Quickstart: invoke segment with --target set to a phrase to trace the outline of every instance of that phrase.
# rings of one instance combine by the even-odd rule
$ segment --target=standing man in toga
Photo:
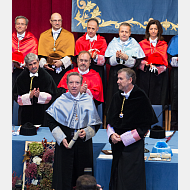
[[[144,157],[144,136],[152,124],[156,123],[158,121],[153,109],[147,96],[135,83],[136,79],[136,74],[132,69],[128,68],[124,68],[118,71],[118,79],[117,83],[120,90],[114,95],[109,108],[107,116],[107,133],[111,144],[113,157],[111,174],[110,183],[110,190],[125,190],[123,189],[132,190],[146,190],[145,168]]]
[[[48,116],[49,127],[56,141],[56,142],[53,171],[53,181],[52,188],[59,190],[73,190],[73,187],[76,186],[76,181],[78,177],[84,174],[84,168],[93,168],[93,155],[92,138],[95,134],[99,128],[102,123],[96,110],[96,108],[92,98],[86,93],[80,93],[82,82],[82,76],[76,72],[72,72],[67,75],[67,84],[69,92],[63,94],[58,98],[55,101],[46,111]],[[79,136],[74,145],[70,149],[68,145],[74,135],[79,129],[80,131]]]

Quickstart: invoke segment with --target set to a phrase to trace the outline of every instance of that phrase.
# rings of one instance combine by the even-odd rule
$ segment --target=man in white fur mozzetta
[[[109,106],[113,96],[118,90],[117,79],[117,71],[118,71],[123,68],[130,68],[134,70],[140,64],[141,60],[141,59],[145,57],[145,55],[142,49],[138,43],[134,38],[130,37],[131,33],[131,25],[127,23],[124,22],[120,24],[119,29],[119,36],[118,38],[114,37],[108,46],[105,53],[105,57],[109,58],[109,64],[111,65],[109,73],[109,78],[107,90],[106,105],[106,110],[107,110]]]
[[[53,178],[52,188],[57,189],[71,189],[76,185],[76,181],[79,176],[84,174],[84,168],[93,168],[93,157],[92,142],[92,138],[95,134],[99,128],[102,123],[97,112],[95,105],[92,98],[86,93],[80,93],[80,89],[82,84],[82,77],[78,72],[73,72],[68,74],[67,79],[67,83],[69,92],[63,94],[58,98],[55,101],[46,111],[48,116],[47,117],[50,129],[56,141],[55,155],[54,159]],[[69,149],[69,143],[73,138],[77,130],[81,130],[78,136],[79,138],[75,140],[75,144]]]

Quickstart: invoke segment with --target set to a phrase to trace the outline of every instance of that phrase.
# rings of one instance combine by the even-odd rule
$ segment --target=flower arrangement
[[[31,154],[31,156],[37,156],[42,154],[44,150],[43,145],[39,143],[35,142],[31,142],[33,143],[29,144],[29,150]]]
[[[21,176],[19,177],[17,176],[15,171],[13,171],[12,176],[12,189],[16,188],[15,187],[16,182],[17,180],[21,180]]]
[[[23,161],[26,161],[26,168],[24,172],[24,174],[26,178],[26,189],[29,190],[52,190],[51,186],[52,182],[53,170],[54,152],[54,147],[55,143],[47,143],[47,141],[44,137],[45,140],[41,142],[33,142],[28,145],[28,150],[24,151],[27,153],[25,153]]]
[[[37,165],[34,163],[30,163],[32,164],[27,163],[27,167],[25,171],[25,173],[26,177],[30,179],[35,178],[36,178],[37,170]]]

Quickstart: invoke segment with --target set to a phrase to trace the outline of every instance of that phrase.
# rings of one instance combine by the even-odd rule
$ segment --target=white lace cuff
[[[86,133],[86,140],[84,141],[86,141],[93,137],[94,135],[95,137],[95,127],[93,126],[88,126],[88,127],[84,129]]]
[[[172,57],[171,60],[171,66],[174,67],[178,67],[178,57]]]
[[[47,62],[45,58],[41,58],[39,62],[39,65],[42,69],[44,66]]]
[[[86,93],[91,96],[92,99],[93,97],[93,96],[89,88],[88,90],[87,88]]]
[[[21,96],[18,96],[17,102],[20,106],[25,105],[32,105],[30,99],[30,93],[28,93]]]
[[[141,138],[138,133],[136,129],[135,129],[131,131],[128,131],[126,132],[121,135],[120,136],[122,141],[125,146],[127,146],[134,143],[139,140],[141,139]]]
[[[110,137],[113,133],[115,133],[115,132],[113,128],[114,127],[111,127],[108,123],[107,128],[107,130],[106,130],[108,137],[108,141]]]
[[[96,56],[97,58],[97,62],[96,60],[97,64],[97,65],[102,66],[104,65],[105,61],[105,57],[102,55],[98,55]]]
[[[109,58],[109,62],[111,66],[115,66],[119,64],[118,63],[116,59],[116,55],[113,55],[113,56]]]
[[[128,57],[128,59],[129,60],[125,61],[124,65],[130,68],[134,67],[135,63],[136,63],[136,59],[132,58],[133,57]]]
[[[52,131],[52,134],[59,146],[60,146],[60,145],[64,138],[66,138],[66,136],[59,126],[55,127]]]
[[[51,94],[44,92],[40,92],[38,99],[38,104],[45,104],[49,103],[52,97]]]
[[[66,56],[60,60],[62,61],[62,62],[65,68],[65,69],[71,65],[71,61],[70,57]]]

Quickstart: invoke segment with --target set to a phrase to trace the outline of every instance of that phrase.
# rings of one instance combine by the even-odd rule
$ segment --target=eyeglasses
[[[20,25],[23,26],[27,24],[22,23],[16,23],[16,25]]]
[[[62,18],[61,20],[50,20],[54,23],[58,22],[61,23],[62,22]]]

